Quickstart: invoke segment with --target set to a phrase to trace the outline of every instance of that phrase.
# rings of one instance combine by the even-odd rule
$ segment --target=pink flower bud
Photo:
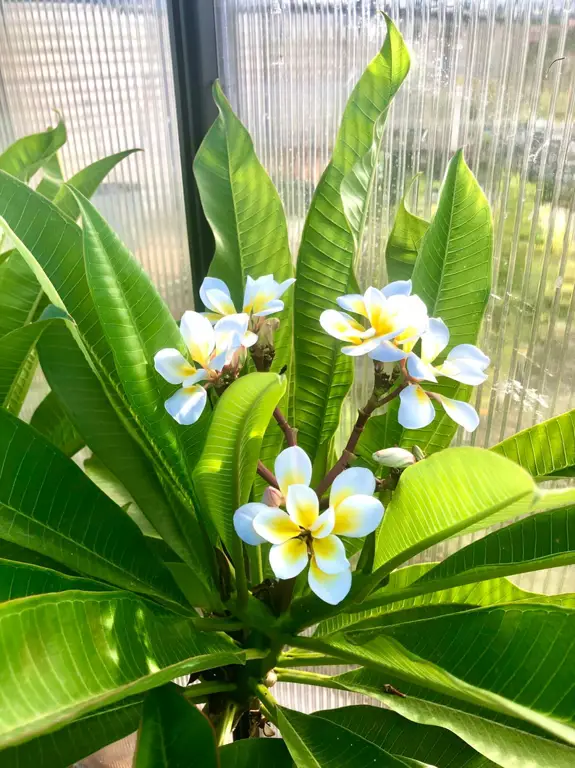
[[[262,502],[268,506],[273,507],[278,507],[283,504],[284,498],[282,494],[279,490],[271,486],[266,488],[262,496]]]

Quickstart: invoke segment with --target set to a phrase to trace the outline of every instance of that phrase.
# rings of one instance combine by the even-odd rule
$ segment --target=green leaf
[[[363,737],[320,715],[308,715],[282,707],[278,709],[278,725],[287,746],[297,766],[308,768],[356,768],[360,766],[376,765],[385,768],[405,768],[406,763],[383,749],[369,736]]]
[[[384,686],[389,680],[388,676],[366,669],[362,669],[332,678],[333,683],[351,692],[364,694],[372,697],[400,716],[401,733],[407,732],[404,718],[422,725],[430,736],[424,741],[411,741],[409,746],[433,750],[436,744],[440,744],[449,738],[450,731],[486,758],[475,757],[469,762],[455,762],[454,765],[477,768],[493,764],[507,768],[524,768],[528,765],[534,768],[569,768],[573,764],[574,750],[568,746],[489,719],[489,712],[485,710],[485,717],[463,711],[454,706],[448,706],[411,695],[404,698],[384,693]],[[364,712],[364,727],[377,715]],[[394,730],[389,726],[386,738],[393,738]],[[387,711],[378,709],[382,717],[393,716]],[[403,747],[407,742],[400,742]]]
[[[414,620],[476,607],[528,600],[540,602],[554,601],[554,597],[540,595],[522,590],[506,579],[496,578],[477,583],[472,583],[412,596],[410,588],[404,593],[405,588],[413,585],[413,591],[418,592],[415,584],[419,585],[427,572],[435,568],[441,568],[441,564],[426,563],[404,567],[392,573],[386,587],[373,593],[369,600],[369,608],[351,613],[341,613],[337,616],[321,622],[315,632],[315,636],[322,636],[340,631],[345,628],[366,629]]]
[[[370,632],[349,633],[347,642],[334,639],[329,643],[340,650],[352,650],[357,662],[395,677],[529,723],[575,745],[575,731],[572,727],[573,710],[563,682],[571,677],[570,650],[574,635],[575,611],[555,606],[531,604],[515,604],[476,609],[382,628]]]
[[[378,531],[375,561],[376,568],[386,563],[391,569],[438,542],[465,531],[471,532],[525,513],[530,509],[536,488],[532,479],[524,470],[500,456],[479,448],[462,447],[449,449],[415,464],[404,471]]]
[[[55,153],[43,164],[42,171],[42,178],[36,188],[36,191],[53,201],[64,181],[60,161],[57,153]]]
[[[356,252],[354,233],[358,243],[362,238],[362,228],[369,201],[361,198],[361,187],[370,194],[375,170],[374,143],[378,138],[390,103],[408,72],[409,58],[402,37],[387,16],[387,38],[381,50],[369,65],[355,87],[346,106],[331,160],[318,185],[307,216],[298,257],[294,300],[295,412],[299,443],[314,460],[322,444],[330,439],[338,426],[342,402],[351,385],[353,374],[353,360],[340,353],[341,343],[324,332],[318,322],[323,310],[335,307],[337,297],[349,292],[354,282],[353,269]],[[353,222],[352,226],[347,220],[342,197],[345,189],[347,214]],[[341,183],[347,175],[346,187]]]
[[[100,383],[67,329],[59,327],[50,329],[39,346],[41,365],[48,382],[62,404],[70,420],[86,444],[114,477],[118,478],[153,527],[183,559],[190,558],[191,547],[186,545],[186,538],[157,478],[152,465],[138,444],[128,432],[107,397]],[[194,542],[194,532],[189,531],[189,542]],[[129,499],[114,499],[117,503],[125,504]],[[187,516],[183,524],[192,522],[191,516]],[[192,563],[197,566],[197,559]]]
[[[451,159],[441,191],[438,208],[420,245],[420,252],[413,273],[413,291],[425,301],[430,316],[439,317],[447,324],[450,332],[449,344],[438,360],[438,364],[454,346],[463,343],[476,343],[491,286],[492,244],[492,222],[489,204],[478,183],[466,164],[461,150]],[[384,416],[376,416],[370,425],[369,444],[377,443],[376,450],[398,444],[408,448],[417,444],[425,453],[433,453],[448,447],[458,428],[440,406],[436,407],[436,418],[427,428],[415,430],[403,429],[397,420],[398,402],[393,400]],[[426,389],[460,400],[468,401],[472,391],[471,387],[443,378],[439,384],[426,384]],[[358,454],[363,457],[368,452],[359,441]]]
[[[137,729],[141,715],[143,696],[139,695],[125,699],[102,709],[98,710],[67,724],[56,732],[40,736],[18,746],[8,748],[2,751],[2,768],[66,768],[87,757],[102,748],[129,735]]]
[[[53,444],[68,456],[72,456],[84,447],[85,443],[68,417],[67,413],[54,392],[49,392],[37,407],[30,420],[31,426],[41,433]]]
[[[106,177],[121,161],[140,150],[136,149],[130,149],[102,158],[87,166],[69,179],[65,185],[61,185],[53,201],[60,210],[71,218],[75,220],[80,216],[80,209],[73,195],[67,187],[72,187],[87,198],[91,198]]]
[[[0,639],[3,649],[3,662],[0,669],[0,747],[14,745],[62,726],[68,721],[134,694],[150,689],[181,675],[231,664],[243,663],[244,653],[222,634],[197,632],[190,621],[162,611],[133,595],[123,592],[100,593],[71,591],[64,600],[61,594],[43,595],[8,602],[0,606]]]
[[[373,742],[383,749],[399,757],[405,757],[418,760],[425,764],[444,766],[452,765],[461,768],[496,768],[497,764],[477,753],[457,736],[444,729],[425,725],[416,724],[392,711],[373,706],[359,705],[324,711],[315,714],[319,717],[325,719],[363,738]],[[392,697],[385,695],[386,701]],[[346,675],[336,678],[338,681]]]
[[[262,439],[275,407],[285,392],[285,379],[274,373],[253,373],[242,377],[232,384],[223,394],[215,411],[203,452],[194,474],[194,480],[219,535],[229,551],[233,551],[234,536],[233,515],[237,508],[248,501],[256,471]]]
[[[50,317],[21,327],[3,336],[0,342],[0,406],[18,416],[36,369],[37,359],[35,352],[36,345],[42,334],[56,321],[62,322],[68,316],[58,310]]]
[[[41,133],[34,134],[18,139],[0,155],[0,170],[5,172],[24,181],[28,181],[66,142],[66,131],[64,122],[60,119],[56,127]]]
[[[410,212],[406,205],[406,200],[416,179],[414,178],[409,185],[404,197],[400,201],[392,229],[387,242],[385,256],[388,281],[405,280],[411,278],[422,240],[429,226],[429,222]]]
[[[188,702],[182,695],[179,687],[171,683],[148,693],[144,701],[142,722],[140,727],[134,764],[134,768],[189,768],[191,761],[196,762],[204,768],[218,768],[215,733],[210,721],[196,706]]]
[[[244,739],[222,747],[219,751],[220,768],[293,768],[293,762],[283,740],[279,739]]]
[[[70,590],[94,591],[101,592],[110,589],[104,584],[84,578],[66,575],[57,571],[31,564],[0,559],[0,602],[46,593],[63,592]]]
[[[413,586],[413,592],[449,588],[486,579],[555,567],[575,564],[575,506],[554,511],[543,512],[518,521],[504,528],[497,530],[459,550],[419,578]]]
[[[37,315],[41,300],[43,295],[36,278],[27,263],[16,250],[11,250],[8,256],[0,265],[0,306],[2,310],[0,314],[0,338],[13,331],[33,321]]]
[[[494,446],[490,450],[505,456],[520,465],[536,478],[542,479],[547,476],[560,477],[572,477],[575,467],[575,409],[519,432]]]
[[[72,571],[54,560],[42,554],[26,548],[13,542],[0,539],[0,558],[11,561],[36,565],[63,573],[72,574]]]
[[[180,593],[162,562],[146,546],[146,539],[127,515],[93,484],[75,464],[26,424],[5,411],[0,411],[0,537],[44,554],[74,570],[125,588],[178,601]]]

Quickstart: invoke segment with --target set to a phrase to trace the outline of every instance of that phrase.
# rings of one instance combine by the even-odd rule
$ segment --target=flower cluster
[[[282,498],[272,497],[274,506],[253,502],[243,505],[234,514],[234,527],[239,537],[248,544],[255,545],[268,542],[272,545],[269,556],[270,566],[278,579],[290,579],[300,574],[309,563],[308,582],[312,591],[325,602],[334,605],[344,599],[351,587],[351,572],[344,545],[338,536],[363,537],[376,529],[383,517],[384,507],[373,495],[376,485],[373,473],[369,469],[357,468],[347,469],[338,476],[332,485],[327,510],[320,513],[318,495],[309,486],[312,474],[311,460],[300,447],[289,447],[278,455],[274,468]],[[287,511],[274,505],[279,500]],[[263,497],[269,500],[271,495],[266,493]]]
[[[180,389],[165,402],[166,411],[181,425],[191,425],[199,419],[207,402],[206,386],[217,383],[226,369],[235,374],[243,363],[242,351],[256,344],[258,337],[254,330],[259,328],[261,318],[282,310],[285,304],[278,298],[293,284],[294,279],[289,279],[281,283],[276,282],[271,274],[254,280],[248,276],[244,297],[243,312],[237,313],[232,301],[229,290],[224,282],[215,278],[205,278],[200,289],[200,295],[208,311],[204,313],[185,311],[180,324],[180,331],[191,362],[175,348],[166,348],[155,353],[154,364],[157,371],[169,384],[180,385]]]
[[[440,318],[429,318],[424,302],[412,292],[411,280],[391,282],[381,290],[369,287],[364,295],[354,294],[337,298],[338,305],[348,311],[325,310],[319,319],[324,330],[334,337],[348,343],[341,351],[345,354],[354,356],[366,354],[377,362],[404,362],[407,385],[400,393],[399,421],[402,426],[412,429],[423,428],[433,421],[435,414],[432,399],[440,403],[449,417],[469,431],[475,430],[480,420],[474,408],[466,402],[455,400],[434,392],[426,392],[421,385],[421,381],[437,382],[437,376],[444,376],[465,384],[478,385],[487,379],[485,371],[490,361],[475,345],[461,344],[454,347],[441,365],[433,366],[434,361],[449,344],[449,330]],[[367,320],[367,327],[346,312],[351,312]],[[422,352],[419,356],[412,350],[420,340]]]

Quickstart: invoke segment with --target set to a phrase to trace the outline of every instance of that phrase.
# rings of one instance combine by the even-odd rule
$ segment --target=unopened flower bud
[[[266,488],[262,496],[262,502],[268,506],[273,507],[279,507],[283,503],[284,499],[281,491],[271,486]]]
[[[399,469],[403,469],[415,463],[416,460],[412,453],[404,449],[397,447],[392,447],[394,448],[383,449],[374,453],[372,457],[376,462],[384,466]]]

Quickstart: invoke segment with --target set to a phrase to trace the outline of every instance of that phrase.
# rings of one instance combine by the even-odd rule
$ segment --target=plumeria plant
[[[195,177],[216,245],[209,273],[199,288],[200,303],[175,321],[149,279],[88,198],[119,156],[101,161],[65,182],[56,168],[63,127],[24,138],[0,155],[0,222],[5,238],[0,270],[0,760],[2,768],[62,768],[137,730],[136,768],[292,766],[311,768],[390,766],[565,768],[574,766],[575,597],[525,592],[509,576],[575,562],[575,493],[564,481],[575,473],[575,412],[554,417],[489,448],[449,447],[458,429],[471,434],[482,419],[470,402],[490,374],[489,359],[476,345],[491,284],[492,226],[489,205],[460,151],[449,163],[433,219],[425,222],[400,204],[385,252],[386,283],[358,287],[353,269],[362,253],[385,116],[409,68],[409,52],[389,18],[385,43],[352,90],[332,152],[308,211],[294,270],[282,201],[218,84],[213,88],[219,114],[195,158]],[[282,686],[303,684],[365,695],[365,704],[306,714],[282,705]],[[356,407],[351,383],[357,356],[368,362],[370,393],[349,430],[340,414]],[[19,415],[37,360],[51,389],[27,424]],[[436,563],[428,551],[448,539],[452,554]],[[482,537],[453,539],[480,530]]]

